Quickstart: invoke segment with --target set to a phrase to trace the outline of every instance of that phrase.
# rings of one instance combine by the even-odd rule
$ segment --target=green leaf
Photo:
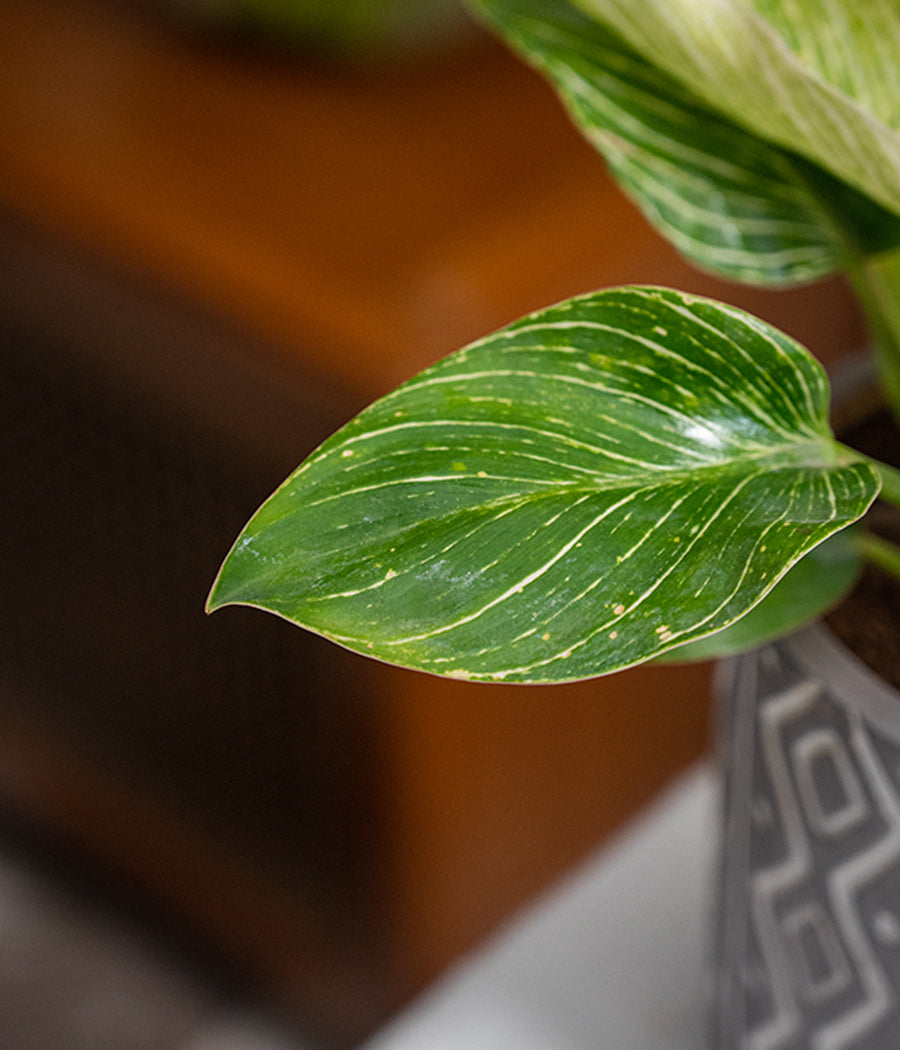
[[[806,0],[788,3],[783,0],[748,0],[761,20],[772,28],[812,77],[817,75],[858,104],[862,110],[873,115],[889,128],[900,130],[900,69],[896,60],[900,50],[900,13],[895,0]]]
[[[797,562],[768,594],[746,615],[722,631],[676,649],[661,658],[667,662],[681,662],[713,659],[748,651],[807,625],[838,604],[854,586],[860,574],[863,561],[857,528],[850,527],[833,535]]]
[[[230,552],[210,597],[210,609],[233,602],[261,606],[364,654],[433,673],[490,681],[547,682],[584,678],[624,668],[724,627],[748,611],[802,555],[864,513],[880,487],[875,468],[834,441],[827,424],[828,386],[822,369],[802,347],[762,322],[723,304],[663,289],[626,288],[601,291],[540,311],[450,356],[377,402],[322,445],[257,512]]]
[[[658,69],[665,71],[729,119],[762,138],[801,155],[896,214],[900,212],[900,149],[897,56],[900,52],[900,6],[889,0],[768,0],[574,0],[589,17],[611,28]]]
[[[618,180],[654,226],[698,266],[739,282],[774,285],[808,281],[844,267],[848,253],[871,253],[900,242],[900,219],[791,151],[766,141],[715,109],[677,79],[641,55],[608,26],[578,11],[571,0],[477,0],[474,5],[519,53],[552,81],[576,123],[604,156]]]

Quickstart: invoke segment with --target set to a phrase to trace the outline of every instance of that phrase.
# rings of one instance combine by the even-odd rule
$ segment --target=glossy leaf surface
[[[627,288],[597,292],[533,314],[445,359],[377,402],[322,445],[257,513],[236,543],[212,591],[210,608],[234,602],[264,607],[358,651],[387,661],[440,674],[490,681],[562,681],[607,673],[647,659],[727,625],[749,610],[805,552],[864,513],[878,489],[878,475],[868,463],[834,443],[826,422],[828,390],[822,369],[803,348],[757,319],[711,301],[661,289]]]
[[[848,252],[877,252],[900,241],[900,219],[810,160],[757,134],[719,106],[721,91],[705,97],[634,47],[598,15],[592,18],[577,9],[575,0],[474,0],[473,4],[525,59],[533,64],[553,82],[577,124],[607,160],[616,177],[654,225],[697,265],[737,281],[760,284],[783,284],[814,279],[844,266]],[[639,0],[632,5],[637,12],[646,5]]]

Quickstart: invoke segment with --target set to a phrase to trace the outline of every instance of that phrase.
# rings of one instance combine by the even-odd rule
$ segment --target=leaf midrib
[[[504,493],[485,499],[427,514],[393,531],[391,535],[395,536],[407,533],[436,520],[449,521],[460,516],[518,505],[524,506],[566,495],[573,498],[620,491],[637,495],[644,491],[658,491],[664,488],[688,484],[701,488],[711,475],[719,474],[721,481],[730,476],[743,483],[776,470],[827,470],[853,464],[856,454],[832,441],[808,440],[800,444],[786,444],[756,453],[747,453],[729,460],[697,466],[643,471],[616,477],[550,482],[540,489]],[[448,474],[424,478],[398,479],[389,483],[396,486],[429,483],[472,481],[473,474]],[[338,493],[328,499],[338,500],[360,494],[363,489]],[[818,454],[804,459],[800,452],[813,449]],[[366,488],[373,493],[386,486],[380,483]],[[274,525],[291,515],[287,513],[269,524]],[[826,448],[832,452],[830,462],[826,462]],[[524,482],[528,479],[508,479]]]

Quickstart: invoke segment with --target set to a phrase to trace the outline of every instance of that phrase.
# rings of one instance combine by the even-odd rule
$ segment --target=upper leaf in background
[[[424,671],[488,681],[549,682],[589,677],[633,665],[728,625],[750,610],[805,553],[864,513],[880,488],[875,468],[835,442],[827,426],[828,385],[821,367],[802,347],[758,319],[712,301],[662,289],[626,288],[598,292],[540,311],[446,358],[371,406],[321,446],[254,516],[228,556],[210,597],[210,609],[237,602],[266,608],[361,653]]]
[[[634,49],[740,125],[766,139],[805,156],[893,212],[900,213],[900,136],[895,121],[898,116],[896,98],[883,102],[896,86],[897,70],[891,66],[900,50],[900,7],[892,0],[795,0],[790,4],[754,0],[575,0],[579,9],[618,32]],[[782,8],[776,23],[767,18]]]
[[[745,5],[755,10],[760,20],[770,26],[811,75],[819,74],[823,80],[856,102],[861,109],[895,131],[900,130],[900,72],[896,58],[900,51],[900,11],[894,0],[745,0]],[[585,0],[585,6],[590,7],[593,0]]]
[[[653,224],[699,267],[744,283],[778,285],[812,280],[844,267],[849,254],[871,254],[900,243],[900,219],[858,191],[791,150],[766,141],[733,118],[732,107],[721,106],[721,90],[703,98],[669,71],[641,54],[603,21],[580,12],[571,0],[474,0],[474,5],[525,58],[550,77],[583,132],[604,155],[617,178]],[[655,4],[633,0],[630,10],[652,14]]]

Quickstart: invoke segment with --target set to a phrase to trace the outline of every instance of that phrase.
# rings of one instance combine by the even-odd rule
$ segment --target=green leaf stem
[[[764,323],[723,304],[663,289],[625,288],[596,292],[535,313],[439,362],[368,408],[315,451],[256,513],[227,557],[210,597],[209,609],[236,602],[265,608],[348,647],[389,662],[444,675],[488,681],[548,682],[590,677],[630,666],[723,628],[749,611],[802,556],[864,513],[879,490],[879,474],[866,460],[836,443],[827,426],[828,385],[821,367],[801,346]]]

